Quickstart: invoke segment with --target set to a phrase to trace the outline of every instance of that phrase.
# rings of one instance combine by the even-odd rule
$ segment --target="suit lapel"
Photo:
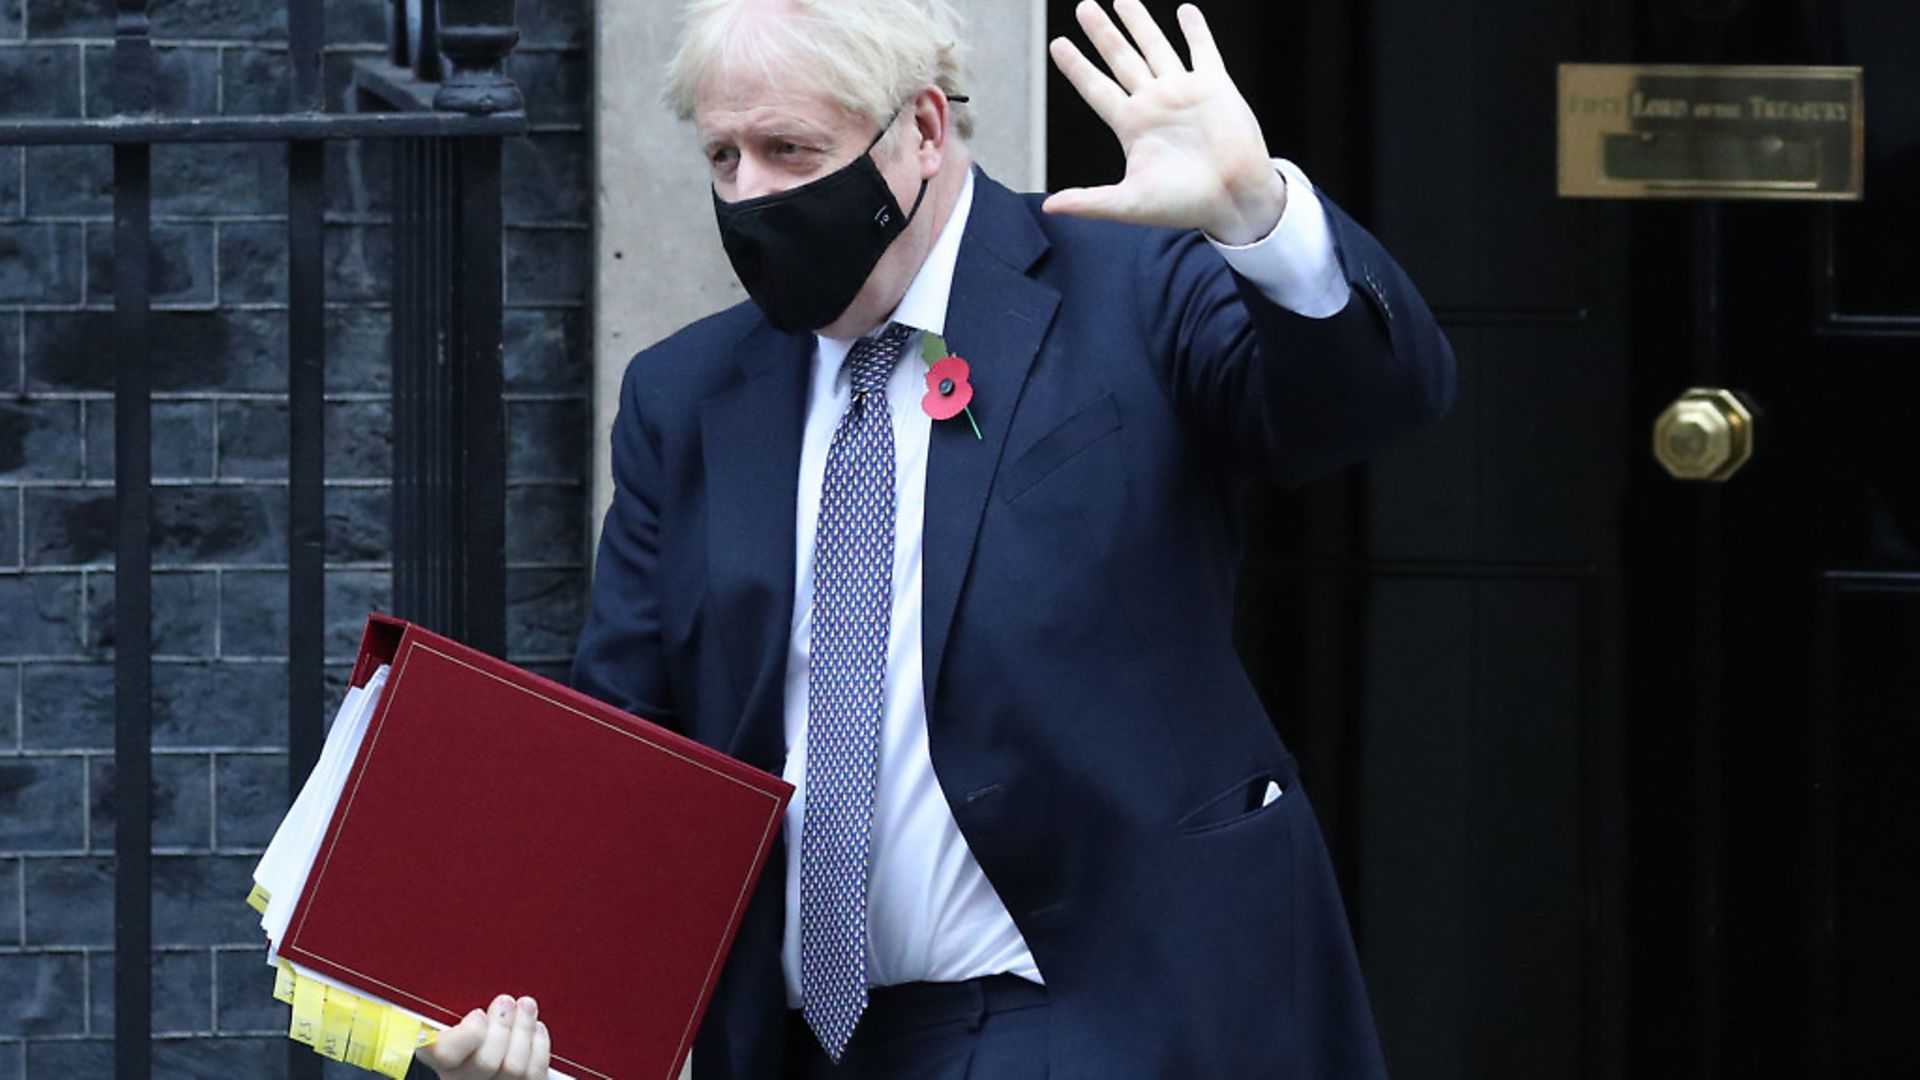
[[[981,437],[961,418],[935,424],[931,435],[924,519],[923,639],[926,700],[930,717],[942,670],[944,656],[993,479],[1028,372],[1058,309],[1059,293],[1028,275],[1049,245],[1024,200],[977,172],[976,196],[958,258],[947,313],[945,338],[952,351],[968,362],[975,395],[971,406]]]
[[[796,490],[812,336],[781,334],[762,325],[742,339],[733,357],[742,375],[740,381],[702,405],[702,441],[710,495],[708,544],[711,593],[735,685],[743,700],[743,718],[726,748],[735,757],[777,773],[785,753],[782,723],[785,660],[794,602]]]

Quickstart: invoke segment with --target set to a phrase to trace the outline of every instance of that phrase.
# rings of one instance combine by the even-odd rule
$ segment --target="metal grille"
[[[111,145],[114,162],[115,646],[115,956],[115,1076],[130,1080],[151,1076],[151,973],[143,958],[152,955],[152,490],[152,147],[166,143],[278,143],[287,148],[289,291],[289,773],[294,791],[316,759],[324,731],[324,145],[335,140],[391,140],[394,144],[394,599],[396,612],[497,654],[505,648],[504,536],[505,472],[502,353],[502,140],[528,127],[519,92],[502,68],[517,39],[512,0],[393,0],[388,58],[358,63],[352,112],[327,113],[322,84],[323,0],[291,0],[288,25],[292,96],[288,112],[269,116],[156,116],[156,79],[147,0],[117,0],[112,78],[120,114],[107,118],[0,121],[0,145]],[[290,1042],[293,1076],[318,1076],[319,1058]]]

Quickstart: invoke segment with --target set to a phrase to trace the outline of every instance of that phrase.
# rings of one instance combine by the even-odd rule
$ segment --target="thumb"
[[[1092,188],[1067,188],[1053,194],[1042,203],[1043,212],[1103,220],[1124,221],[1133,220],[1133,200],[1118,184]]]

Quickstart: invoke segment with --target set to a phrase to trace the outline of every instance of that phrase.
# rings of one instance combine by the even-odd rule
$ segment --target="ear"
[[[948,142],[951,132],[951,105],[943,91],[937,87],[929,87],[917,92],[911,103],[916,140],[915,151],[921,179],[930,181],[939,173],[948,150]]]

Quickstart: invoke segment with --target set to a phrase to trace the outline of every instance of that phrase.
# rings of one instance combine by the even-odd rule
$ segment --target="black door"
[[[1204,7],[1273,144],[1382,236],[1440,313],[1462,361],[1462,397],[1446,421],[1365,468],[1260,501],[1244,582],[1242,649],[1305,773],[1330,834],[1396,1077],[1863,1077],[1920,1075],[1920,892],[1909,869],[1920,857],[1920,267],[1920,7],[1904,0],[1391,0],[1212,3]],[[1850,204],[1561,200],[1554,192],[1557,63],[1858,64],[1866,69],[1866,201]],[[1691,386],[1737,390],[1758,412],[1754,459],[1724,484],[1675,481],[1652,457],[1654,419]],[[1118,175],[1110,138],[1056,78],[1049,144],[1053,187]],[[1053,3],[1054,32],[1071,31],[1071,4]]]

